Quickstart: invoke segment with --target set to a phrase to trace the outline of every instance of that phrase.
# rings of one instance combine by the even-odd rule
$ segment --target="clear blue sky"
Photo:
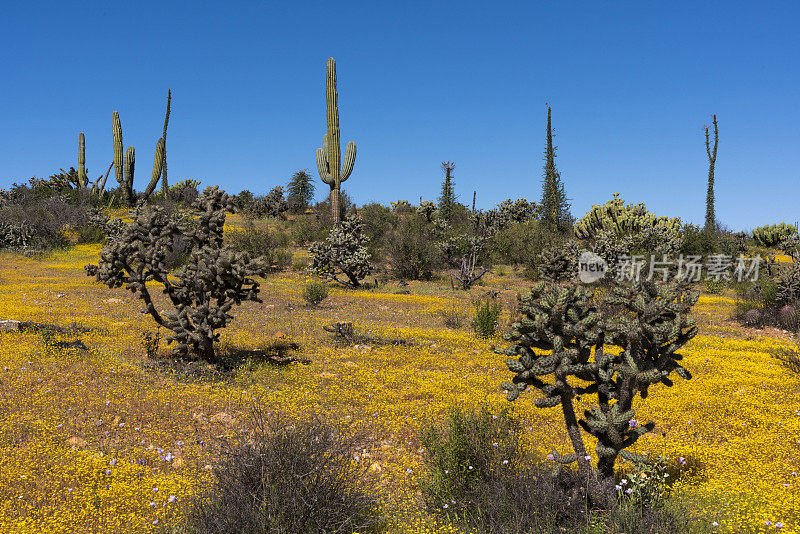
[[[800,5],[796,2],[391,2],[136,2],[7,2],[0,40],[0,94],[4,106],[0,131],[0,189],[77,164],[77,133],[85,131],[87,166],[93,179],[112,161],[112,110],[120,112],[125,144],[137,147],[136,189],[144,189],[150,176],[155,143],[161,134],[167,89],[174,91],[167,145],[170,182],[192,177],[236,193],[245,187],[258,194],[285,183],[295,169],[309,168],[316,180],[318,200],[328,191],[317,175],[314,154],[325,131],[325,62],[330,55],[337,60],[341,140],[357,142],[358,155],[353,174],[343,187],[357,202],[436,199],[441,181],[440,161],[454,160],[457,194],[467,204],[476,188],[479,208],[488,208],[506,198],[540,198],[547,101],[552,105],[559,166],[576,217],[620,191],[628,202],[645,202],[652,211],[701,224],[704,219],[707,167],[702,128],[716,112],[720,126],[716,189],[718,219],[737,230],[800,217]]]

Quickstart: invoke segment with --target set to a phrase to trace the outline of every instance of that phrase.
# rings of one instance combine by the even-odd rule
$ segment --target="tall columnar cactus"
[[[133,147],[128,147],[127,151],[123,151],[123,138],[121,124],[118,112],[114,111],[112,117],[113,137],[114,159],[114,166],[116,179],[123,191],[124,199],[125,203],[130,207],[133,203],[133,165],[134,151]],[[126,162],[130,156],[131,161],[130,166],[130,173],[124,171],[128,166]]]
[[[162,161],[162,193],[166,196],[169,188],[168,184],[167,173],[166,150],[167,129],[169,120],[171,105],[171,89],[168,89],[168,98],[162,137],[164,143]]]
[[[77,185],[78,189],[82,189],[86,187],[88,180],[86,173],[85,160],[85,137],[83,131],[79,135],[78,165],[78,183]]]
[[[334,222],[338,227],[340,222],[339,203],[340,183],[346,181],[352,172],[356,155],[356,144],[352,141],[348,142],[345,152],[344,165],[340,167],[341,163],[339,120],[335,60],[331,56],[327,63],[326,93],[327,119],[327,132],[323,138],[323,147],[317,149],[316,154],[317,167],[322,181],[330,186],[331,191],[330,195],[332,214]]]
[[[133,187],[135,163],[135,150],[133,146],[129,146],[123,155],[122,131],[118,111],[113,111],[113,128],[114,164],[116,177],[123,191],[126,204],[130,206],[134,205],[135,195]],[[162,174],[163,166],[165,162],[165,142],[163,137],[158,140],[155,151],[153,172],[149,183],[143,195],[143,200],[149,198],[157,185],[158,181]]]

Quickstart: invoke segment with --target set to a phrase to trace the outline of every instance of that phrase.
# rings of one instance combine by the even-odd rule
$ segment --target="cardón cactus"
[[[512,332],[503,336],[516,344],[497,352],[511,356],[505,363],[515,375],[512,381],[500,385],[508,392],[508,400],[513,401],[531,385],[544,395],[534,401],[539,408],[561,406],[574,454],[562,456],[554,452],[551,457],[562,465],[577,462],[580,473],[589,483],[590,500],[596,505],[606,507],[614,502],[614,466],[618,455],[635,462],[645,458],[627,451],[640,437],[654,428],[654,423],[639,424],[632,406],[636,393],[645,399],[652,384],[672,385],[669,375],[673,371],[683,378],[691,379],[690,373],[680,365],[681,356],[676,352],[697,334],[697,329],[686,314],[697,300],[698,294],[679,281],[666,282],[644,282],[615,287],[607,303],[622,312],[604,316],[592,303],[592,292],[576,282],[540,282],[519,299],[519,314],[512,324]],[[597,395],[598,404],[578,419],[572,402],[578,395]],[[597,438],[597,468],[593,471],[580,430]],[[622,351],[617,355],[605,351],[605,345],[618,346]],[[543,379],[552,374],[551,382]],[[546,352],[537,355],[534,349]],[[570,376],[581,380],[577,384]]]
[[[346,181],[352,172],[356,155],[356,144],[352,141],[348,142],[345,152],[344,164],[341,166],[340,134],[339,129],[338,98],[336,83],[336,73],[335,60],[331,56],[327,63],[326,93],[327,125],[327,132],[323,138],[323,147],[317,149],[316,154],[317,167],[322,181],[330,186],[330,191],[331,206],[334,223],[338,226],[340,222],[339,199],[340,186],[342,182]]]
[[[112,116],[114,161],[116,179],[122,188],[125,202],[129,206],[133,206],[136,198],[133,187],[135,162],[135,150],[133,146],[128,146],[123,155],[123,141],[121,124],[118,112],[114,111]],[[153,192],[161,175],[165,159],[165,142],[163,137],[157,141],[154,161],[153,174],[141,200],[146,200]]]

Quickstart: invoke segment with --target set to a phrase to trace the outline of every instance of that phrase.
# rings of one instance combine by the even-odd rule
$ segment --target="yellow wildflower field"
[[[279,336],[297,342],[309,365],[272,366],[268,364],[245,366],[229,379],[187,381],[149,367],[141,335],[156,326],[130,292],[108,289],[83,273],[83,265],[97,262],[98,245],[82,245],[35,259],[0,253],[0,319],[27,320],[75,329],[55,336],[24,332],[0,332],[0,533],[165,532],[184,518],[190,499],[209,486],[216,439],[229,434],[244,420],[248,405],[255,401],[301,418],[312,410],[370,431],[376,445],[363,457],[386,490],[383,506],[393,514],[393,532],[457,532],[451,527],[436,527],[433,519],[421,511],[417,485],[423,465],[417,431],[421,423],[439,418],[455,403],[471,409],[487,402],[494,411],[509,404],[498,384],[510,377],[502,355],[493,354],[491,344],[503,346],[502,339],[478,340],[468,327],[445,329],[439,312],[454,308],[471,318],[473,301],[488,289],[480,286],[469,292],[451,290],[441,282],[411,282],[408,295],[396,294],[397,285],[357,291],[335,289],[319,307],[308,307],[301,297],[307,274],[286,272],[269,276],[261,286],[262,304],[249,303],[234,309],[235,319],[221,334],[222,348],[258,348]],[[769,330],[747,330],[727,320],[734,301],[726,296],[703,296],[694,310],[701,332],[685,349],[685,366],[695,377],[690,381],[676,379],[674,387],[654,387],[649,397],[636,406],[638,420],[656,422],[656,430],[636,443],[636,452],[663,455],[691,466],[675,485],[675,495],[691,509],[718,523],[720,532],[778,532],[800,532],[800,377],[778,364],[769,352],[791,342]],[[570,452],[559,410],[534,408],[530,393],[523,393],[512,407],[525,424],[529,446],[543,456],[553,450]],[[359,331],[376,339],[404,339],[406,345],[367,343],[342,348],[321,327],[337,322],[351,321]],[[525,283],[519,279],[486,276],[486,285],[501,289],[506,319]],[[86,347],[62,346],[79,340]]]

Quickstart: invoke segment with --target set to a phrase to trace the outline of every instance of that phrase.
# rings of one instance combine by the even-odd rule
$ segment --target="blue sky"
[[[357,202],[432,199],[439,195],[442,160],[455,160],[456,191],[465,204],[477,189],[478,208],[488,208],[506,198],[540,198],[547,101],[552,107],[560,171],[576,217],[620,191],[627,202],[644,202],[655,213],[703,223],[707,167],[702,128],[716,112],[721,129],[716,178],[717,218],[735,229],[799,219],[800,175],[800,6],[797,2],[375,2],[136,2],[18,2],[5,6],[0,36],[3,116],[0,132],[0,189],[77,164],[77,133],[85,132],[87,165],[92,178],[105,171],[112,158],[111,111],[120,112],[125,144],[137,147],[136,189],[146,188],[157,138],[161,135],[167,88],[174,92],[167,144],[170,183],[190,177],[235,193],[245,188],[259,194],[286,183],[293,170],[308,168],[316,179],[318,200],[328,191],[316,172],[314,153],[325,131],[325,62],[332,55],[337,63],[342,144],[354,139],[359,150],[353,174],[343,187]]]

